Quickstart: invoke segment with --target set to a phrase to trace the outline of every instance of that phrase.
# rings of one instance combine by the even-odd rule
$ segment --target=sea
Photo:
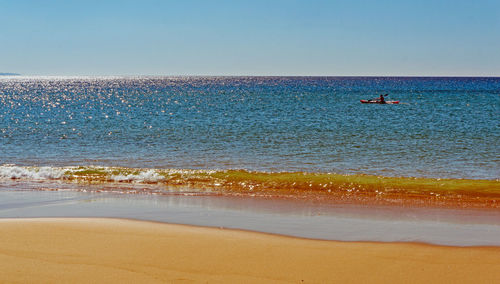
[[[66,167],[91,165],[142,168],[219,170],[226,169],[272,172],[310,172],[439,178],[500,179],[500,78],[374,77],[2,77],[0,81],[0,164],[41,167],[46,166]],[[401,101],[396,105],[361,104],[359,100],[377,97],[381,94],[389,94],[385,99]]]
[[[429,215],[426,211],[398,211],[396,215],[405,217],[394,221],[394,210],[380,209],[361,214],[358,209],[303,202],[277,205],[260,195],[249,201],[253,189],[272,190],[274,197],[309,188],[319,191],[363,191],[365,186],[377,194],[383,193],[380,187],[372,187],[373,180],[389,179],[389,190],[434,186],[428,191],[436,197],[442,185],[451,192],[459,188],[461,193],[452,195],[455,204],[464,188],[489,193],[483,200],[493,197],[500,200],[500,77],[135,77],[58,77],[0,76],[0,217],[100,216],[131,218],[214,226],[222,226],[325,239],[360,240],[418,241],[444,243],[454,235],[470,236],[452,243],[462,245],[500,245],[496,240],[500,229],[498,209],[482,214],[479,220],[472,211],[447,211]],[[457,222],[465,222],[472,226],[483,224],[491,236],[483,242],[475,236],[481,229],[473,227],[464,233]],[[382,95],[399,104],[362,104],[359,100],[376,98]],[[246,192],[246,200],[215,190],[219,186],[227,191]],[[447,221],[451,229],[437,236],[431,234],[443,225]],[[377,223],[381,219],[398,234],[388,237],[386,228]],[[412,232],[428,221],[425,237]],[[364,224],[352,231],[355,222]],[[414,220],[424,220],[415,228]],[[338,225],[327,229],[329,221]],[[416,179],[418,185],[406,185]],[[286,220],[288,226],[276,226]],[[383,217],[368,221],[374,215]]]

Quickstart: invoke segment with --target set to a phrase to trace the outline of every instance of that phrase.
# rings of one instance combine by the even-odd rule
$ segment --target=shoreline
[[[315,240],[239,230],[214,228],[122,219],[99,218],[24,218],[20,219],[0,219],[0,231],[3,237],[0,241],[0,280],[7,282],[53,282],[57,281],[86,282],[97,280],[109,282],[134,281],[161,282],[191,281],[198,282],[289,282],[304,283],[329,281],[382,283],[389,280],[393,282],[431,282],[456,281],[473,283],[493,281],[500,278],[500,247],[449,247],[416,243],[340,242],[334,241]]]
[[[498,238],[500,231],[500,212],[493,210],[402,208],[375,206],[326,204],[312,200],[308,201],[271,198],[234,196],[184,195],[155,196],[140,194],[120,194],[64,191],[23,191],[15,190],[0,190],[0,199],[4,200],[0,208],[0,218],[119,218],[175,224],[183,224],[208,227],[237,229],[310,239],[347,241],[404,242],[417,242],[450,246],[500,246]]]
[[[495,249],[500,249],[500,245],[463,245],[441,244],[431,243],[420,241],[378,241],[362,240],[358,241],[327,239],[322,239],[284,234],[240,228],[233,228],[221,226],[198,225],[179,223],[174,223],[152,220],[135,219],[128,217],[84,217],[86,216],[76,217],[70,217],[0,217],[0,224],[19,221],[22,222],[35,222],[60,223],[77,222],[100,222],[102,221],[130,223],[151,223],[151,225],[162,225],[184,227],[193,229],[222,230],[237,232],[244,234],[255,234],[273,237],[279,237],[308,241],[312,241],[342,243],[348,244],[350,243],[371,244],[375,245],[380,244],[396,244],[418,246],[443,247],[446,248],[466,248]]]
[[[34,185],[33,190],[56,191],[67,188],[77,191],[113,192],[131,194],[169,195],[176,193],[208,194],[226,196],[237,196],[313,200],[327,204],[355,204],[369,206],[385,206],[423,208],[475,209],[496,210],[500,209],[500,180],[400,177],[381,176],[361,174],[345,174],[313,172],[264,172],[241,170],[197,170],[109,167],[87,166],[51,167],[31,167],[0,165],[0,181],[16,185],[29,184]]]

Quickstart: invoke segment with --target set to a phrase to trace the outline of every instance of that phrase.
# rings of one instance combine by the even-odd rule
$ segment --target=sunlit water
[[[20,166],[68,166],[91,165],[188,169],[242,169],[264,171],[296,171],[368,174],[396,176],[496,179],[500,178],[500,78],[424,78],[264,77],[86,78],[52,78],[0,77],[0,164],[12,164]],[[365,105],[358,101],[388,92],[388,99],[399,100],[400,105]]]
[[[0,77],[0,218],[29,217],[115,217],[197,225],[234,228],[329,240],[412,241],[452,245],[499,245],[498,236],[500,228],[496,204],[500,169],[500,78],[415,78],[182,77],[134,78],[112,77]],[[253,194],[258,187],[272,189],[290,188],[285,194],[305,190],[341,192],[345,198],[372,189],[377,200],[396,190],[413,194],[422,186],[422,200],[433,199],[439,202],[429,207],[386,206],[321,202],[315,199],[268,198],[268,194]],[[477,208],[487,207],[491,210],[439,208],[445,192],[462,208],[461,197],[470,186],[472,200],[482,198]],[[389,93],[388,100],[400,100],[400,105],[365,105],[358,101]],[[466,178],[490,180],[436,180],[370,177],[362,174],[462,179]],[[247,195],[216,194],[219,187]],[[349,177],[319,173],[356,174]],[[247,171],[219,171],[226,169],[243,169]],[[307,173],[269,173],[282,171]]]

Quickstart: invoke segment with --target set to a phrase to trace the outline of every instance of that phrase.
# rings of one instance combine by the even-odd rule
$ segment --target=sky
[[[13,72],[25,75],[273,75],[338,76],[500,76],[500,0],[425,0],[403,1],[377,0],[371,1],[301,0],[231,0],[182,0],[61,1],[0,0],[0,72]]]

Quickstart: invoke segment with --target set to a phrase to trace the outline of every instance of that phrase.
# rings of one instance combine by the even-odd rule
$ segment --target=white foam
[[[112,180],[120,182],[135,182],[154,183],[159,182],[165,179],[164,177],[160,175],[154,170],[147,170],[149,171],[141,172],[136,175],[137,174],[121,175],[114,175],[110,177],[111,179]]]
[[[9,164],[0,165],[0,179],[11,179],[34,180],[57,180],[70,179],[74,174],[79,172],[81,168],[76,166],[68,167],[38,167],[30,166],[26,167]],[[167,169],[158,171],[153,169],[136,169],[140,171],[136,174],[125,174],[111,175],[115,168],[87,166],[81,170],[90,170],[97,169],[106,173],[110,181],[122,182],[145,183],[158,183],[166,180],[165,175],[169,176],[174,175],[187,175],[203,173],[208,174],[216,172],[215,170],[196,170],[174,169]],[[163,174],[159,174],[160,171]]]
[[[6,165],[2,165],[4,166],[0,166],[0,179],[23,179],[40,180],[59,179],[63,177],[65,173],[65,170],[61,168],[47,167],[25,167]]]

